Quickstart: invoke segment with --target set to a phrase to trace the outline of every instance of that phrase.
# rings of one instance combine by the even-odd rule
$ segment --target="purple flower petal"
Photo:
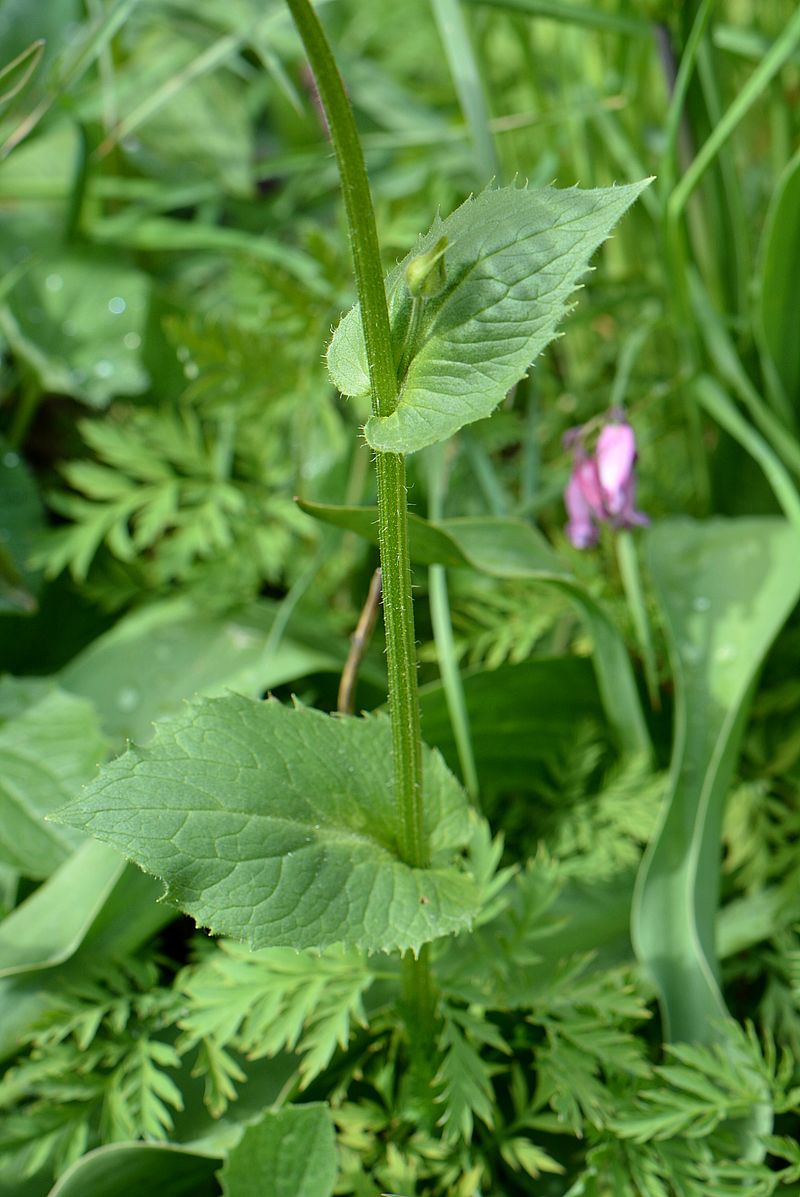
[[[581,456],[576,459],[573,468],[573,476],[592,515],[596,519],[604,519],[606,515],[603,492],[596,462],[594,458]]]
[[[588,548],[597,543],[598,533],[593,518],[593,511],[585,496],[578,474],[578,468],[581,463],[576,463],[565,491],[565,504],[569,518],[566,531],[571,543],[578,549]]]
[[[630,425],[624,422],[606,425],[599,435],[596,451],[597,472],[604,506],[608,515],[613,517],[621,515],[626,505],[628,489],[633,479],[633,472],[637,454],[634,431]]]

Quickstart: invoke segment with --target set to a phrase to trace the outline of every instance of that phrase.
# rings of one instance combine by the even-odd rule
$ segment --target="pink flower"
[[[616,516],[622,512],[626,504],[627,491],[633,478],[633,470],[637,455],[633,429],[626,423],[604,425],[597,440],[596,451],[597,470],[605,508],[609,515]]]
[[[605,522],[616,528],[627,528],[648,523],[647,517],[635,509],[635,465],[637,454],[634,431],[630,425],[615,413],[610,422],[605,424],[599,434],[593,456],[587,454],[585,446],[586,426],[569,430],[564,442],[574,450],[573,468],[565,493],[565,503],[569,519],[566,532],[574,546],[581,549],[593,546],[598,540],[598,525]]]
[[[572,474],[565,490],[565,503],[569,519],[567,527],[567,535],[575,547],[581,549],[591,547],[597,542],[598,532],[594,522],[594,514],[592,506],[587,500],[576,467]]]

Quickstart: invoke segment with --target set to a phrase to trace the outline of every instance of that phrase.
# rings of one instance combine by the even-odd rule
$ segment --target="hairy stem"
[[[395,787],[401,822],[400,853],[407,864],[418,868],[429,863],[423,825],[421,737],[419,713],[408,532],[405,464],[402,455],[378,453],[376,459],[384,617],[386,634],[389,705],[392,728]],[[346,92],[327,39],[309,0],[286,0],[303,42],[325,111],[338,164],[350,238],[370,376],[373,413],[380,418],[390,415],[397,407],[398,391],[387,304],[374,213],[360,141]]]

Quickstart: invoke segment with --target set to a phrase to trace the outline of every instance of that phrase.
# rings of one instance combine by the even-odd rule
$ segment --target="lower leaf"
[[[466,796],[436,751],[424,751],[426,830],[432,866],[417,870],[403,863],[398,850],[399,814],[394,801],[390,726],[387,718],[335,718],[310,709],[232,697],[194,701],[178,718],[158,724],[154,740],[145,748],[135,748],[106,766],[78,800],[58,813],[57,819],[109,843],[167,884],[165,896],[213,931],[242,939],[255,948],[270,946],[319,949],[339,942],[369,951],[416,950],[425,942],[468,927],[479,901],[476,884],[456,862],[470,835]]]

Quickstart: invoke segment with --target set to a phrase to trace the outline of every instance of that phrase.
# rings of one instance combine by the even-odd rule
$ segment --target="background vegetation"
[[[515,517],[537,524],[588,594],[623,631],[645,696],[645,657],[654,662],[654,702],[645,698],[654,762],[620,753],[614,718],[587,662],[594,642],[562,588],[475,561],[447,572],[454,645],[446,659],[435,634],[437,578],[421,560],[416,572],[424,735],[479,794],[495,833],[506,837],[484,931],[441,948],[438,1059],[433,1097],[423,1095],[385,993],[395,962],[340,950],[318,961],[283,949],[249,952],[197,932],[190,920],[158,901],[161,887],[111,851],[43,818],[80,789],[102,757],[144,740],[185,698],[230,690],[256,697],[269,691],[331,711],[376,552],[361,538],[315,519],[296,503],[372,504],[370,453],[357,435],[368,409],[360,401],[342,402],[324,372],[323,346],[354,297],[336,170],[308,66],[282,0],[25,0],[0,1],[0,1190],[16,1197],[120,1194],[156,1182],[162,1194],[246,1193],[235,1157],[245,1127],[276,1101],[330,1102],[338,1165],[313,1181],[319,1192],[694,1197],[695,1194],[800,1192],[796,1063],[800,1051],[799,829],[800,828],[796,535],[800,528],[800,343],[795,279],[800,265],[800,20],[792,0],[328,0],[320,5],[364,138],[387,269],[442,214],[491,181],[591,187],[657,176],[597,260],[564,331],[491,420],[473,424],[441,453],[410,458],[411,500],[418,515]],[[718,921],[725,1005],[742,1027],[665,1053],[652,980],[635,961],[628,926],[637,868],[667,790],[673,727],[713,726],[718,706],[745,727],[726,749],[729,776],[705,774],[727,793]],[[639,443],[639,505],[654,522],[645,557],[645,595],[637,605],[612,533],[581,554],[568,544],[561,495],[569,472],[563,433],[618,405],[634,425]],[[380,626],[358,675],[357,710],[379,708],[386,693]],[[474,777],[439,678],[456,660],[462,667]],[[708,646],[702,613],[730,601],[738,612]],[[708,542],[661,520],[727,517]],[[748,587],[764,577],[772,588],[766,608]],[[499,839],[474,866],[490,874]],[[654,935],[645,899],[639,937]],[[714,919],[718,895],[699,894]]]

